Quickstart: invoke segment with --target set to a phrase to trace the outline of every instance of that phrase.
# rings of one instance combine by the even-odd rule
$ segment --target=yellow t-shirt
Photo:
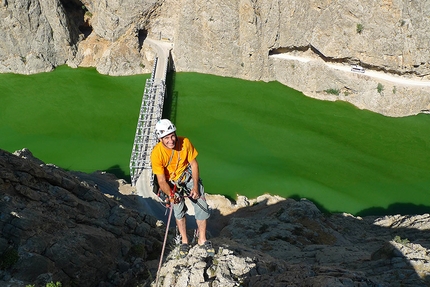
[[[188,138],[182,137],[178,137],[176,145],[174,149],[168,149],[160,142],[156,144],[151,153],[151,160],[152,170],[154,174],[160,174],[164,173],[167,180],[177,180],[180,176],[185,170],[190,162],[197,157],[198,153]]]

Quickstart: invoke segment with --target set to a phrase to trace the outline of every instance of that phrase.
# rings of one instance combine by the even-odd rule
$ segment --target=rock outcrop
[[[230,246],[245,246],[250,249],[248,257],[253,258],[256,266],[263,265],[266,261],[252,255],[263,254],[277,259],[276,272],[257,273],[257,278],[251,277],[250,286],[324,286],[426,286],[430,284],[429,243],[430,235],[429,214],[411,216],[355,217],[349,214],[322,214],[313,203],[305,199],[298,201],[290,199],[271,204],[267,195],[250,202],[249,208],[239,210],[232,215],[228,225],[221,230],[218,243],[221,246],[229,246],[226,238],[238,244]],[[281,285],[269,285],[280,281]]]
[[[0,286],[18,287],[33,284],[38,287],[50,282],[60,282],[65,286],[154,286],[157,278],[160,286],[325,286],[430,286],[430,215],[402,215],[379,217],[355,217],[349,214],[324,214],[310,201],[288,199],[267,195],[252,199],[240,196],[234,204],[221,195],[206,195],[213,213],[209,223],[210,237],[216,249],[215,257],[208,257],[205,250],[196,245],[184,259],[179,257],[174,228],[169,232],[167,248],[161,269],[157,272],[165,228],[164,224],[141,210],[141,201],[131,186],[111,175],[100,172],[92,174],[68,172],[34,158],[27,149],[13,154],[0,150]]]
[[[61,64],[67,64],[73,67],[84,66],[95,66],[100,73],[112,75],[126,75],[151,72],[154,52],[144,40],[148,37],[174,43],[172,54],[176,71],[189,71],[241,78],[250,80],[277,81],[301,91],[310,96],[322,99],[348,101],[361,108],[392,116],[401,116],[415,114],[430,107],[429,86],[402,84],[395,80],[381,80],[363,75],[359,76],[327,68],[327,62],[346,66],[359,63],[367,69],[398,77],[419,81],[430,80],[430,63],[427,58],[430,48],[428,37],[430,27],[428,17],[430,6],[427,2],[407,1],[357,1],[281,1],[266,0],[233,2],[228,0],[213,2],[198,0],[181,1],[171,0],[139,1],[135,0],[113,1],[76,0],[67,2],[56,0],[3,0],[0,9],[0,71],[27,74],[48,71]],[[304,56],[318,60],[309,62],[273,59],[271,55],[279,53]],[[337,95],[329,94],[327,90],[338,90]]]
[[[33,158],[30,152],[23,150],[14,155],[0,149],[0,188],[1,192],[0,205],[0,286],[24,286],[30,283],[40,287],[51,281],[62,282],[63,286],[130,286],[144,280],[150,275],[148,262],[158,257],[163,235],[157,227],[157,220],[135,209],[124,207],[122,194],[112,195],[103,194],[97,187],[80,180],[77,176],[51,165],[46,165]]]
[[[70,1],[68,5],[64,5],[58,0],[41,1],[33,0],[3,0],[0,9],[0,71],[4,73],[8,72],[13,73],[29,74],[50,71],[54,68],[59,65],[65,64],[69,59],[73,59],[78,49],[76,44],[82,39],[78,28],[83,18],[83,12],[80,14],[76,12],[80,10],[79,1],[74,2]]]

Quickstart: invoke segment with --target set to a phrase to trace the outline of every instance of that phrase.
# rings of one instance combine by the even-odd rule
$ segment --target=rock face
[[[420,286],[428,286],[430,282],[429,246],[428,241],[430,235],[429,214],[413,216],[388,216],[380,218],[369,216],[361,218],[345,214],[323,215],[312,202],[304,199],[297,201],[290,199],[271,204],[266,197],[262,197],[250,203],[248,208],[240,209],[232,215],[228,225],[220,231],[219,244],[229,246],[228,241],[222,242],[227,238],[237,243],[237,246],[245,246],[251,248],[249,256],[257,266],[257,276],[249,279],[249,286]],[[263,254],[277,259],[278,264],[268,267],[271,272],[262,268],[267,260],[258,259],[257,254]],[[270,285],[276,282],[281,285]]]
[[[213,2],[198,0],[179,1],[173,0],[139,1],[135,0],[113,1],[76,0],[72,1],[44,0],[38,1],[16,0],[3,0],[0,9],[0,72],[9,72],[29,74],[52,70],[56,66],[66,63],[71,66],[95,66],[100,73],[112,75],[126,75],[151,72],[154,52],[145,42],[146,37],[173,42],[174,46],[172,53],[176,71],[189,71],[241,78],[250,80],[277,81],[301,91],[310,96],[322,99],[348,101],[359,107],[391,116],[416,114],[425,109],[430,109],[429,87],[399,83],[396,79],[389,81],[337,72],[327,68],[326,63],[335,63],[347,66],[359,63],[367,69],[389,75],[416,80],[429,80],[430,64],[427,57],[430,47],[427,35],[430,31],[429,18],[430,4],[425,1],[393,0],[373,1],[316,1],[277,1],[269,0],[247,1],[234,1],[224,0]],[[269,56],[279,53],[305,56],[319,60],[312,63],[274,59]],[[324,92],[331,89],[340,91],[337,95]]]
[[[33,158],[26,149],[16,156],[0,150],[0,188],[1,192],[0,205],[0,286],[24,286],[30,283],[40,287],[51,281],[60,282],[65,286],[129,286],[149,277],[149,262],[158,256],[162,239],[161,230],[156,228],[156,219],[137,210],[123,207],[122,195],[109,196],[70,173],[51,165],[46,165]]]
[[[77,44],[80,39],[80,33],[78,29],[81,16],[83,16],[83,12],[79,16],[79,2],[70,1],[69,5],[65,6],[58,0],[39,1],[35,0],[3,0],[0,9],[0,71],[4,73],[9,72],[26,74],[49,71],[73,58],[77,51]]]
[[[0,150],[0,286],[18,287],[33,284],[38,287],[50,282],[60,282],[65,286],[154,286],[157,278],[160,286],[217,286],[221,287],[240,286],[410,286],[430,286],[430,215],[367,217],[360,218],[347,214],[322,214],[311,201],[288,199],[267,195],[252,199],[240,196],[235,205],[221,195],[206,195],[213,214],[209,221],[210,238],[216,250],[215,257],[208,257],[205,250],[194,245],[186,258],[179,258],[174,228],[169,231],[164,263],[157,274],[165,228],[163,224],[141,210],[140,201],[130,186],[110,175],[102,173],[90,174],[65,171],[34,158],[27,149],[13,154]]]

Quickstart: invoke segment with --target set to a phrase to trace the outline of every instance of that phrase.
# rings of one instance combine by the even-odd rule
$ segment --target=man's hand
[[[194,187],[190,192],[190,197],[193,199],[198,199],[200,196],[200,192],[199,194],[198,188],[196,188]]]

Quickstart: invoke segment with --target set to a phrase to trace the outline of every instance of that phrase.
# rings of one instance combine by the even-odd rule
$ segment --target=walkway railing
[[[158,141],[155,132],[155,125],[157,121],[161,119],[162,115],[165,93],[165,86],[166,72],[164,73],[164,79],[158,79],[154,77],[158,68],[158,58],[155,58],[153,70],[150,78],[146,82],[139,115],[130,162],[130,167],[131,183],[134,187],[142,172],[145,169],[151,169],[150,155],[153,148]],[[153,186],[153,177],[146,179],[150,181],[150,185]],[[166,71],[168,62],[166,59],[166,67],[160,67]]]

